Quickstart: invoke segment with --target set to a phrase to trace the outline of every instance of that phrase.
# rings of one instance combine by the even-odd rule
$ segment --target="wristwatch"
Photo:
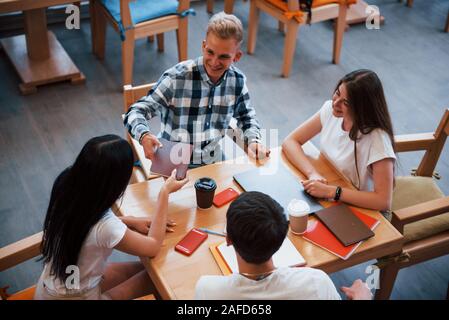
[[[342,188],[339,186],[337,186],[335,195],[334,200],[337,201],[339,200],[341,196]]]

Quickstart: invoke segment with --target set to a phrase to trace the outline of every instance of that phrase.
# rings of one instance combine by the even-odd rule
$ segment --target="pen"
[[[211,234],[215,235],[220,236],[226,237],[226,235],[222,233],[214,231],[204,228],[197,228],[201,231]]]

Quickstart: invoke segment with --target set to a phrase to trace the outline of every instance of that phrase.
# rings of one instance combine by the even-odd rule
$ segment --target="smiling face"
[[[332,111],[334,116],[336,117],[351,118],[349,110],[350,106],[348,99],[347,93],[346,86],[343,82],[340,85],[335,91],[332,98]]]
[[[240,46],[236,40],[231,38],[227,39],[222,39],[215,35],[214,33],[210,32],[203,41],[202,47],[203,55],[203,62],[207,73],[212,82],[217,82],[229,68],[233,62],[239,61],[242,55],[242,51],[240,50]]]

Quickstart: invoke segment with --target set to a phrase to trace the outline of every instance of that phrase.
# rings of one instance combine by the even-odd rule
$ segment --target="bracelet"
[[[337,201],[339,200],[341,196],[342,188],[339,186],[337,186],[335,195],[334,200]]]
[[[141,135],[139,140],[139,144],[142,144],[142,141],[145,136],[151,133],[148,131],[145,132]]]

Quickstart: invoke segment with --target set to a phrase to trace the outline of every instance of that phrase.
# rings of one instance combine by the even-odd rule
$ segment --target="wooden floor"
[[[345,34],[340,65],[331,65],[333,32],[331,22],[302,27],[299,32],[295,59],[290,78],[279,78],[284,36],[277,31],[277,22],[266,15],[261,16],[257,45],[254,56],[245,55],[237,65],[248,76],[248,86],[261,123],[266,129],[278,129],[280,141],[294,128],[318,110],[325,100],[329,99],[336,83],[344,74],[359,68],[368,68],[377,72],[383,82],[396,134],[433,131],[445,109],[449,107],[449,34],[442,32],[449,7],[448,0],[416,0],[412,10],[395,0],[373,0],[387,21],[379,30],[367,30],[363,24],[351,27]],[[19,79],[4,52],[0,49],[0,246],[16,241],[41,230],[53,180],[62,169],[71,164],[84,143],[93,136],[109,133],[124,135],[124,130],[120,118],[122,111],[120,38],[112,29],[108,29],[106,56],[105,61],[98,61],[91,52],[90,29],[89,20],[83,20],[80,30],[66,30],[63,24],[50,26],[77,66],[86,75],[86,84],[77,86],[63,83],[39,87],[37,95],[21,96],[18,89]],[[401,271],[392,295],[392,299],[445,299],[449,277],[449,255]],[[156,43],[138,41],[135,51],[134,85],[156,81],[162,72],[177,62],[176,35],[172,32],[166,35],[164,54],[157,52]],[[41,263],[30,261],[0,274],[0,287],[10,284],[13,292],[36,282],[41,270]],[[203,0],[192,5],[198,14],[189,18],[189,57],[198,57],[208,18]],[[366,279],[365,269],[369,263],[330,275],[337,286],[348,285],[357,278]],[[447,145],[436,168],[443,178],[438,183],[445,194],[449,194],[449,148]],[[408,154],[400,157],[398,172],[407,174],[416,165],[421,154]],[[247,29],[249,3],[237,0],[235,12]],[[121,254],[113,254],[114,260],[124,260],[130,258]],[[216,1],[216,11],[223,9],[223,1]]]

